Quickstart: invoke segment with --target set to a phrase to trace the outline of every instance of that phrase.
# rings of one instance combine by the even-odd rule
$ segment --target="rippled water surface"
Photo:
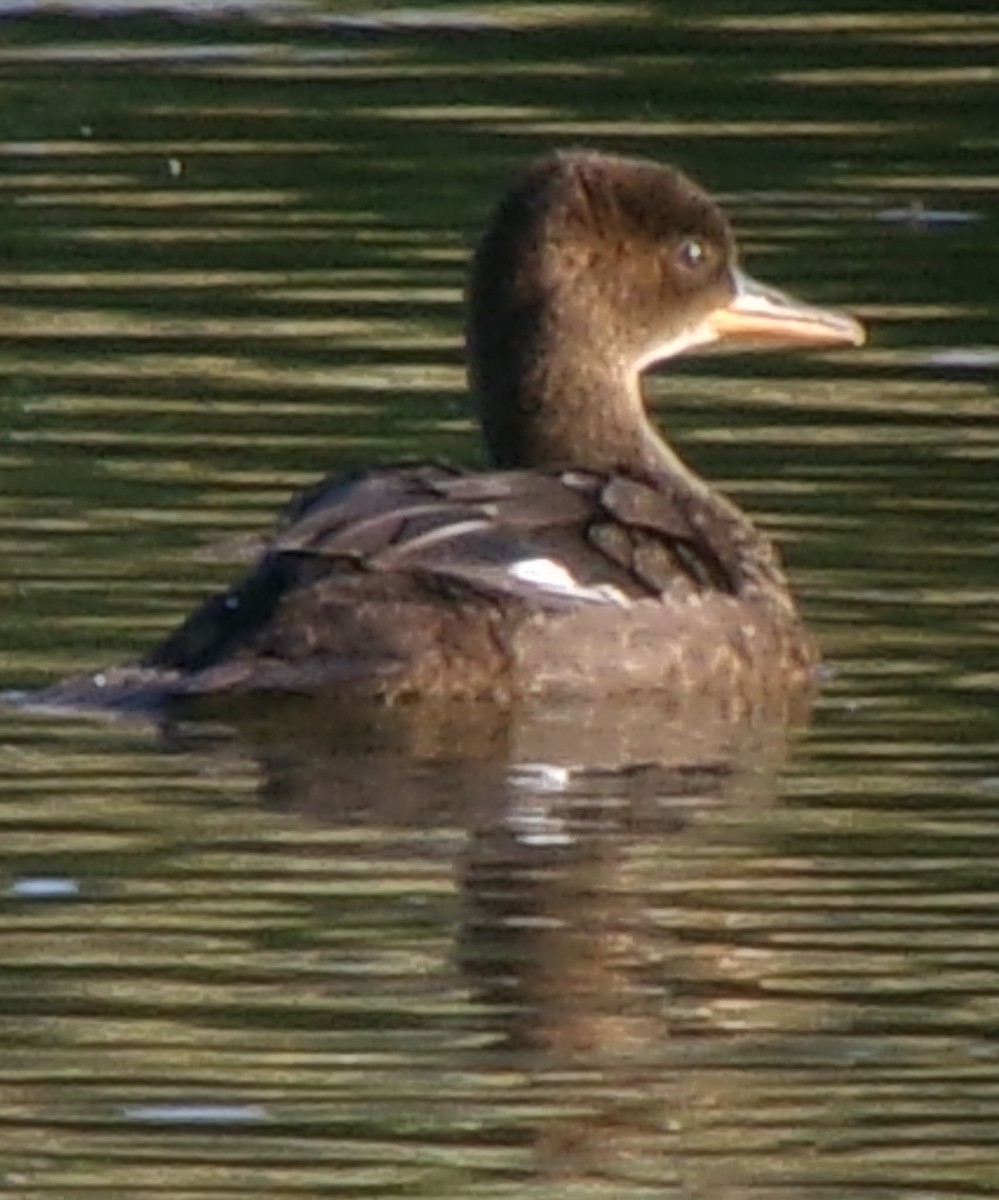
[[[665,714],[651,702],[540,707],[506,719],[486,710],[360,715],[288,705],[162,728],[0,710],[0,1194],[14,1196],[830,1197],[985,1196],[999,1181],[999,775],[996,546],[999,538],[996,263],[999,259],[998,17],[991,4],[683,4],[347,6],[0,2],[0,688],[24,688],[136,653],[232,571],[203,548],[264,529],[292,488],[356,462],[417,456],[475,462],[478,448],[465,397],[460,329],[464,261],[493,196],[524,162],[555,145],[591,145],[679,162],[726,202],[753,272],[816,301],[852,307],[872,331],[861,351],[692,358],[652,381],[657,416],[689,459],[777,535],[830,670],[814,712],[784,726]]]

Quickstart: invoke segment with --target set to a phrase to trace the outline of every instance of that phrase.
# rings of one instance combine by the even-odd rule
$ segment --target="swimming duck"
[[[471,472],[437,464],[385,466],[329,478],[291,502],[260,559],[239,582],[206,602],[139,661],[57,686],[52,693],[102,702],[238,692],[352,693],[386,703],[421,697],[513,699],[534,694],[702,689],[779,689],[812,673],[816,659],[773,546],[744,515],[687,467],[653,427],[643,401],[641,377],[646,368],[686,350],[728,338],[822,345],[860,345],[865,335],[855,320],[763,287],[741,270],[729,224],[715,203],[680,171],[645,161],[571,149],[536,160],[497,203],[473,257],[468,290],[467,362],[491,469]]]

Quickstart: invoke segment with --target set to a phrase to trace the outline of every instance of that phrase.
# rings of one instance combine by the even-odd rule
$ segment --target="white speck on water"
[[[137,1121],[163,1123],[211,1123],[257,1122],[269,1119],[269,1115],[263,1107],[256,1105],[192,1104],[169,1104],[136,1106],[123,1109],[122,1114],[125,1118]]]
[[[953,210],[934,209],[926,206],[918,200],[908,205],[888,208],[876,213],[876,220],[891,224],[907,225],[917,229],[926,229],[970,224],[982,220],[982,215],[978,213]]]
[[[75,880],[64,877],[26,877],[16,880],[10,885],[9,895],[18,899],[49,900],[75,898],[80,895],[80,888]]]
[[[973,370],[980,369],[992,369],[999,366],[999,348],[985,347],[956,347],[931,354],[928,360],[929,364],[936,367]]]
[[[516,787],[537,792],[558,792],[565,791],[571,781],[572,773],[569,768],[552,764],[527,762],[516,765],[511,771],[510,782]]]

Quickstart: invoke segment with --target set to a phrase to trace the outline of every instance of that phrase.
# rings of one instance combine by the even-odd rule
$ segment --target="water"
[[[658,416],[687,457],[777,535],[830,673],[813,713],[784,724],[672,719],[648,703],[525,710],[509,723],[488,710],[386,714],[377,722],[289,705],[168,728],[0,712],[0,1194],[27,1195],[570,1197],[972,1196],[995,1190],[999,933],[996,719],[996,335],[996,18],[989,5],[825,4],[821,14],[780,4],[431,7],[273,5],[0,5],[0,413],[1,687],[29,687],[139,651],[232,570],[201,550],[264,529],[292,488],[354,462],[416,456],[476,461],[459,348],[464,261],[491,200],[516,168],[553,145],[586,144],[677,161],[719,195],[732,213],[750,270],[817,302],[850,306],[871,326],[871,345],[853,353],[695,358],[651,383]]]

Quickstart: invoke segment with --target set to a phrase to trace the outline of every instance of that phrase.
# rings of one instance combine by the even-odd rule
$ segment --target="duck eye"
[[[702,240],[691,238],[683,241],[679,248],[677,257],[681,265],[689,270],[693,270],[701,266],[707,258],[707,250]]]

